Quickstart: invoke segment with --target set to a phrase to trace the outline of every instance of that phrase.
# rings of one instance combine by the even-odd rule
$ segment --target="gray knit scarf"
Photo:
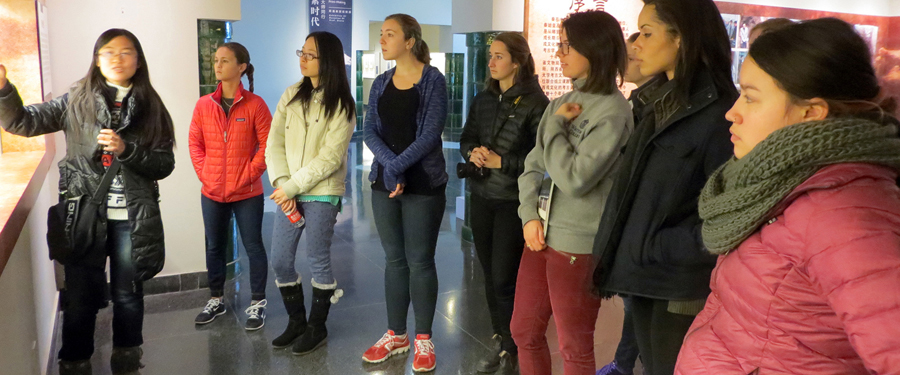
[[[736,248],[770,218],[775,207],[793,190],[823,167],[834,164],[859,162],[883,165],[900,170],[900,139],[894,122],[884,124],[860,118],[842,118],[809,122],[788,126],[772,133],[741,159],[733,158],[712,174],[701,193],[699,201],[699,214],[702,220],[702,238],[709,252],[716,254],[724,254]]]

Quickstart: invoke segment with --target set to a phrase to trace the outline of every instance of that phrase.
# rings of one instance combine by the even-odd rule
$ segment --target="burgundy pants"
[[[512,335],[519,349],[519,362],[521,375],[551,375],[551,357],[546,336],[547,327],[552,314],[556,325],[560,350],[564,363],[564,375],[594,375],[596,367],[594,353],[594,330],[601,302],[600,298],[590,293],[587,282],[593,263],[591,254],[569,254],[547,247],[544,251],[535,252],[526,248],[523,254],[517,279],[514,310],[511,325]]]

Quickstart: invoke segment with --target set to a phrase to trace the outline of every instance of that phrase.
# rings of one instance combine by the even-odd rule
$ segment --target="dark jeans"
[[[261,229],[264,204],[263,195],[258,196],[239,201],[226,203],[217,202],[201,194],[201,206],[205,229],[206,243],[206,260],[211,297],[223,297],[227,263],[225,252],[228,240],[228,226],[233,213],[235,218],[250,265],[251,299],[260,300],[267,298],[265,294],[268,268],[268,261],[262,238]]]
[[[631,297],[627,295],[621,295],[624,305],[624,317],[622,335],[614,357],[618,368],[623,370],[629,374],[633,369],[640,353],[636,341],[632,313],[632,304]]]
[[[432,196],[425,195],[403,194],[394,198],[389,198],[389,193],[372,190],[372,203],[375,222],[386,255],[385,280],[385,290],[388,318],[388,328],[399,335],[406,333],[406,323],[410,302],[412,303],[416,322],[416,334],[431,334],[438,292],[438,281],[434,257],[440,226],[444,213],[446,198],[444,194]]]
[[[691,315],[676,314],[667,311],[669,301],[636,296],[632,296],[632,315],[635,331],[636,340],[638,345],[645,373],[649,375],[673,375],[678,356],[683,340],[695,317]]]
[[[94,332],[98,310],[106,305],[107,290],[106,275],[103,268],[81,266],[74,264],[65,266],[65,289],[62,293],[63,320],[62,325],[62,343],[58,359],[68,361],[89,360],[94,352]],[[113,347],[125,348],[139,346],[143,343],[142,332],[144,309],[142,282],[135,281],[135,272],[132,255],[131,229],[128,221],[109,221],[107,228],[107,252],[110,258],[110,290],[113,304]]]
[[[519,202],[487,199],[472,193],[470,206],[471,210],[470,218],[475,248],[484,273],[486,297],[494,333],[501,336],[501,349],[513,354],[519,353],[510,332],[510,322],[513,314],[516,280],[525,242],[523,236],[522,224],[517,212]]]

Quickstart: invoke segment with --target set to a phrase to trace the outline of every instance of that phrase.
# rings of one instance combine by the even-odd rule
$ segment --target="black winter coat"
[[[549,103],[536,78],[516,83],[505,92],[501,94],[496,84],[477,94],[470,109],[460,141],[460,151],[465,161],[469,160],[468,154],[476,147],[485,146],[501,156],[501,168],[491,170],[487,178],[477,179],[469,178],[468,183],[473,194],[489,199],[518,201],[518,178],[524,172],[524,162],[527,155],[534,147],[537,129],[545,109]],[[496,141],[492,142],[496,132]]]
[[[711,272],[716,263],[716,257],[705,251],[700,234],[701,222],[698,213],[699,194],[709,175],[733,155],[728,122],[724,116],[737,98],[737,92],[732,90],[724,94],[717,92],[710,75],[704,71],[694,79],[688,105],[664,107],[660,98],[673,85],[660,77],[648,82],[638,95],[640,114],[636,113],[636,128],[626,147],[622,165],[607,202],[594,243],[594,257],[599,262],[594,272],[594,285],[602,295],[627,294],[666,300],[695,300],[704,298],[710,293],[709,284]],[[657,116],[665,111],[669,116]]]
[[[131,226],[132,256],[136,272],[136,281],[142,281],[152,278],[163,268],[165,258],[163,225],[159,207],[159,189],[156,181],[167,177],[174,169],[173,141],[152,150],[141,141],[139,129],[145,122],[135,99],[128,95],[122,108],[122,119],[117,133],[126,143],[126,149],[119,157],[124,185],[129,222]],[[73,197],[93,194],[100,182],[105,170],[100,159],[101,153],[96,139],[101,128],[110,128],[111,117],[107,99],[100,93],[95,94],[98,111],[96,124],[70,123],[67,117],[68,93],[49,102],[25,107],[15,87],[10,83],[0,91],[0,125],[11,133],[28,137],[61,131],[66,131],[66,156],[59,162],[60,178],[59,187],[61,196]],[[77,263],[88,266],[105,266],[106,254],[88,254]],[[76,134],[71,131],[74,126],[81,127]],[[51,259],[56,259],[58,254],[50,254]]]

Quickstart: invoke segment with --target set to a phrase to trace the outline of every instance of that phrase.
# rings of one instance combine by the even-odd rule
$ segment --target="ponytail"
[[[421,27],[415,18],[406,14],[399,13],[397,14],[392,14],[385,18],[385,20],[394,20],[400,24],[405,40],[415,39],[415,42],[410,51],[417,60],[425,64],[429,64],[431,60],[429,47],[422,37],[422,32]]]
[[[411,51],[417,60],[425,64],[429,64],[431,60],[429,48],[427,44],[424,40],[416,39],[416,41],[411,50]]]
[[[235,42],[223,43],[219,48],[227,48],[234,53],[238,64],[247,64],[247,67],[241,75],[247,75],[249,83],[249,91],[254,92],[253,75],[254,69],[252,64],[250,62],[250,56],[248,50],[242,44]]]
[[[248,63],[247,69],[246,69],[244,73],[245,73],[248,79],[249,85],[249,90],[250,92],[254,92],[254,80],[253,75],[254,71],[254,67],[252,64]]]

